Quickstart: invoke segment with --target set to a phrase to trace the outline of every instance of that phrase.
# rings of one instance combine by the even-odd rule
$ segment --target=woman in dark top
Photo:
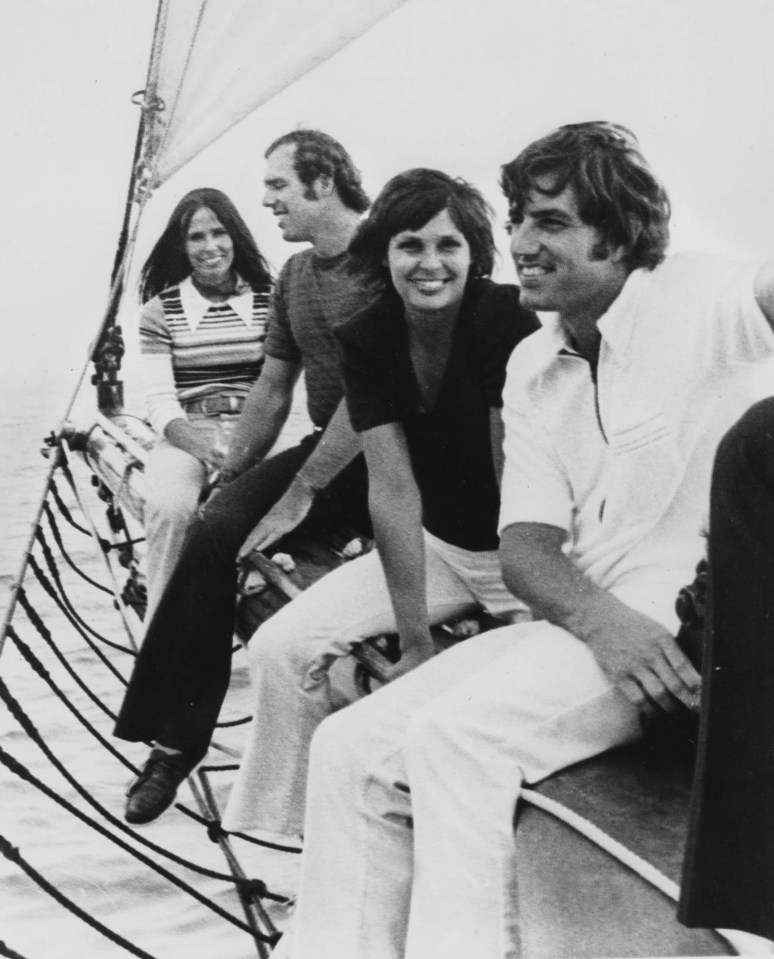
[[[495,615],[513,618],[528,614],[502,583],[497,555],[501,434],[500,405],[507,361],[515,345],[538,326],[534,315],[519,306],[518,289],[489,281],[494,253],[489,207],[475,188],[435,170],[416,169],[393,178],[383,190],[350,246],[352,269],[384,284],[380,299],[337,329],[349,411],[354,429],[362,434],[369,474],[369,502],[378,550],[340,568],[304,593],[259,629],[250,644],[257,699],[249,744],[223,821],[227,830],[254,828],[288,837],[302,832],[309,741],[320,722],[340,705],[327,675],[331,665],[366,637],[397,630],[403,655],[389,678],[394,679],[434,654],[429,627],[478,603]]]

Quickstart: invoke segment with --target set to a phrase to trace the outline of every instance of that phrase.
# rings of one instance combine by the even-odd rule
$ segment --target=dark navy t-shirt
[[[402,302],[394,291],[386,292],[374,303],[337,328],[348,409],[354,429],[359,432],[394,422],[400,423],[406,435],[411,462],[422,499],[424,526],[428,531],[449,544],[476,552],[498,548],[497,523],[499,508],[499,492],[492,458],[489,417],[491,408],[501,408],[506,366],[512,349],[539,325],[534,314],[520,306],[518,287],[496,284],[489,280],[470,281],[458,318],[447,366],[436,403],[430,411],[421,410],[417,386],[408,351],[407,329]]]

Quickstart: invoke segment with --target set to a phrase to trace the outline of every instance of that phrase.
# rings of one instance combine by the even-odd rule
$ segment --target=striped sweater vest
[[[157,353],[159,347],[170,352],[176,388],[180,399],[217,392],[246,392],[259,374],[264,359],[263,346],[267,330],[268,290],[253,291],[252,325],[245,324],[229,303],[212,303],[195,331],[191,328],[183,311],[179,286],[174,286],[159,294],[169,338],[166,343],[156,342],[148,335],[142,335],[142,350],[146,353]]]

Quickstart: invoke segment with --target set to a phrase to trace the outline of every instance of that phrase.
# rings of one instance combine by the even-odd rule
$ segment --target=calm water
[[[53,884],[112,929],[158,959],[213,957],[244,959],[257,954],[251,938],[182,893],[63,810],[51,800],[0,765],[1,835]],[[57,411],[64,408],[68,390],[61,390],[61,402],[53,392],[27,401],[23,409],[15,409],[13,396],[0,396],[0,482],[3,536],[0,545],[0,583],[3,611],[29,532],[32,518],[43,484],[47,462],[39,455],[41,437],[57,423]],[[124,791],[131,773],[85,732],[19,656],[9,640],[0,660],[0,674],[57,756],[94,797],[120,818]],[[0,941],[27,959],[76,959],[127,956],[127,952],[88,928],[37,887],[16,865],[0,857]],[[101,700],[115,712],[121,699],[121,685],[95,657],[30,579],[28,591],[69,657]],[[174,811],[141,831],[141,835],[209,868],[227,872],[220,850],[186,817]],[[80,809],[88,812],[88,805],[51,766],[4,707],[0,705],[0,746]],[[21,610],[13,621],[19,634],[39,653],[54,677],[101,732],[109,737],[113,723],[74,684],[43,644]],[[68,590],[89,625],[118,642],[126,642],[120,622],[106,598],[68,572],[65,576]],[[240,849],[248,875],[263,876],[272,888],[286,891],[298,858]],[[195,875],[162,859],[163,864],[241,919],[242,915],[237,899],[222,883]],[[105,571],[95,557],[89,540],[61,523],[74,558],[102,583],[106,581]],[[250,711],[247,672],[239,666],[225,710],[233,719]],[[136,765],[142,760],[146,749],[114,741]],[[230,773],[212,777],[221,803],[227,794]],[[130,657],[112,652],[110,657],[125,676],[130,672]],[[219,741],[238,749],[243,731],[219,734]],[[187,806],[196,807],[186,785],[178,795]],[[58,488],[68,490],[60,477]]]

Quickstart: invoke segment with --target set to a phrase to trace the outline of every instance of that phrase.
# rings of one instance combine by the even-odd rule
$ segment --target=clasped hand
[[[698,710],[701,678],[677,644],[674,637],[661,625],[645,616],[626,617],[626,622],[612,624],[597,629],[586,640],[603,670],[641,714],[643,721],[647,721],[660,711],[674,712],[680,704],[694,711]]]

